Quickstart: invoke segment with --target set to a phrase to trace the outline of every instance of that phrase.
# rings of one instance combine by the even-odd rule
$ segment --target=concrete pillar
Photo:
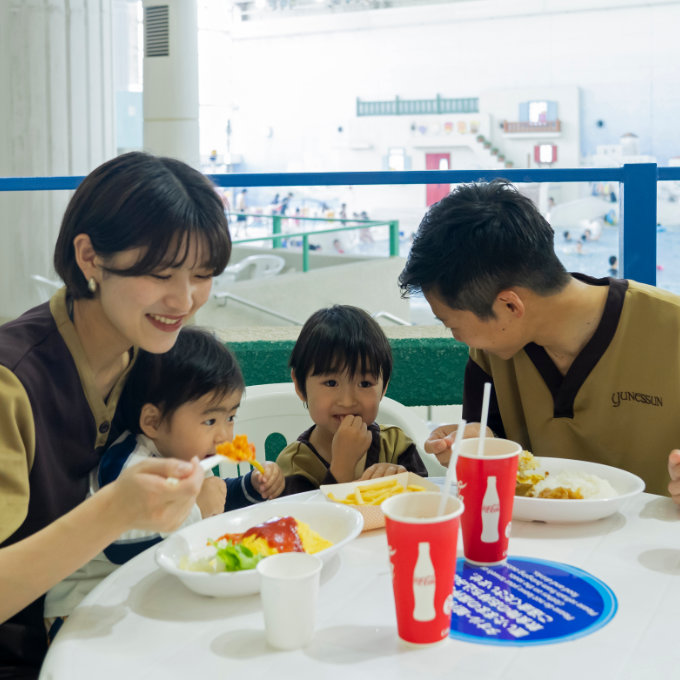
[[[0,176],[52,176],[85,174],[115,154],[111,40],[111,0],[3,0],[0,6]],[[39,301],[39,294],[29,275],[39,274],[53,278],[52,255],[63,211],[71,192],[58,191],[32,192],[0,192],[0,318],[12,318]]]
[[[197,168],[200,162],[198,112],[198,41],[197,8],[195,0],[144,0],[144,39],[145,43],[143,86],[144,130],[144,148],[154,153],[178,158]]]

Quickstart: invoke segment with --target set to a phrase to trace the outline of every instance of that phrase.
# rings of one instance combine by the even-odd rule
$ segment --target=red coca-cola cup
[[[415,492],[398,495],[384,501],[381,506],[384,512],[396,610],[398,635],[405,642],[417,644],[432,644],[448,638],[450,626],[453,588],[456,565],[456,555],[459,519],[464,507],[461,501],[452,496],[447,497],[443,514],[438,516],[441,494],[436,492]]]
[[[476,564],[489,565],[501,563],[507,558],[519,452],[523,451],[521,445],[508,439],[486,438],[484,444],[484,456],[478,456],[479,438],[471,438],[460,441],[456,468],[458,494],[465,504],[465,511],[461,519],[464,555],[466,560]]]

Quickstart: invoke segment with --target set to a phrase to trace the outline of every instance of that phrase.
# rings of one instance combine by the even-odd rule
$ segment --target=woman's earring
[[[304,408],[307,409],[308,409],[308,405],[307,401],[304,401],[303,404]]]
[[[97,283],[93,276],[88,281],[88,282],[87,286],[89,291],[93,294],[95,294],[97,290]]]

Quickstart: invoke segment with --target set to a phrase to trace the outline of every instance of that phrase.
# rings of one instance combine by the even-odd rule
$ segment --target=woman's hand
[[[355,467],[360,458],[368,451],[372,441],[372,434],[360,416],[352,415],[346,415],[342,421],[333,438],[330,471],[338,482],[346,482],[353,481]]]
[[[115,510],[124,515],[129,529],[137,529],[162,532],[169,532],[177,529],[188,515],[196,500],[204,479],[204,473],[195,457],[189,462],[172,459],[152,458],[124,470],[117,480],[111,484],[115,490]]]
[[[285,484],[285,478],[281,469],[276,463],[270,462],[264,463],[264,475],[257,471],[253,471],[251,478],[254,488],[263,498],[270,499],[278,497],[283,491]]]
[[[434,430],[424,444],[425,451],[435,455],[441,465],[447,467],[451,457],[451,448],[455,438],[456,433],[458,429],[458,425],[443,425]],[[480,423],[468,423],[465,428],[463,438],[474,438],[480,436]],[[486,437],[494,437],[493,433],[487,426],[486,431]]]

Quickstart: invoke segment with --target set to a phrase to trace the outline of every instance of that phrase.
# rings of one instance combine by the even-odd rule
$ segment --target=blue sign
[[[470,564],[460,557],[457,564],[453,597],[450,637],[470,642],[501,645],[531,645],[562,642],[586,635],[602,627],[612,619],[617,609],[617,601],[613,592],[606,584],[584,571],[565,564],[530,558],[509,558],[506,563],[489,567]]]

